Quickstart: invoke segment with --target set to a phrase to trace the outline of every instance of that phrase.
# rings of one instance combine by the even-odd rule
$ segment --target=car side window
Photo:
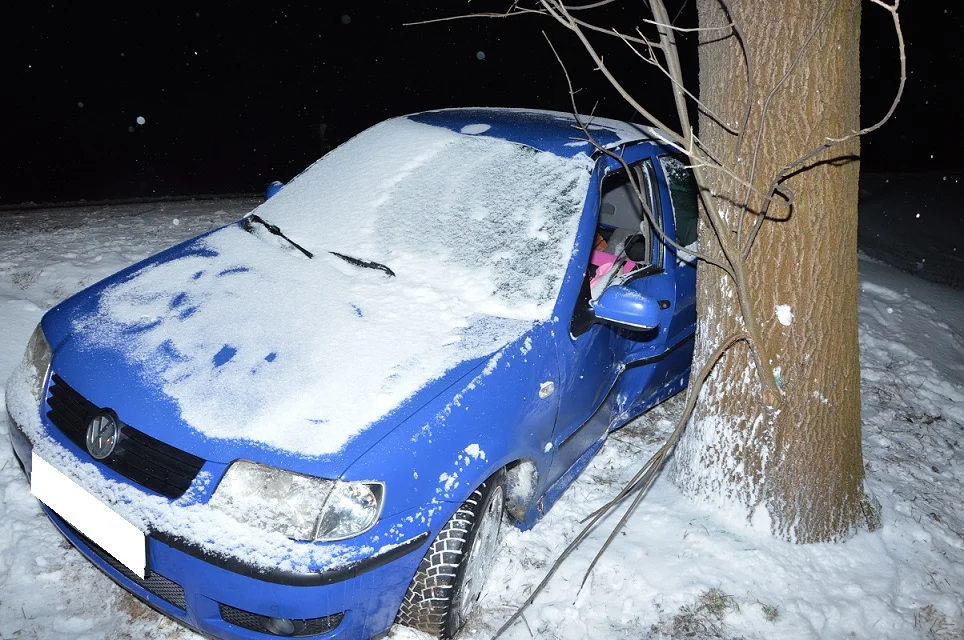
[[[594,322],[589,301],[597,299],[608,286],[655,264],[659,259],[654,257],[654,243],[657,237],[636,191],[637,185],[652,214],[659,220],[659,206],[654,169],[650,158],[629,167],[629,174],[624,170],[608,175],[602,182],[599,214],[592,252],[577,307],[574,313],[571,332],[574,337],[584,333]]]
[[[694,248],[697,240],[698,216],[698,191],[695,177],[692,171],[687,165],[687,157],[681,154],[660,156],[659,160],[667,179],[675,222],[677,241],[681,246]]]
[[[593,299],[597,299],[604,289],[621,276],[645,268],[653,263],[653,250],[655,234],[636,189],[640,190],[646,207],[655,214],[658,210],[652,162],[647,159],[629,167],[629,172],[623,171],[608,176],[602,184],[601,201],[595,239],[588,272]]]

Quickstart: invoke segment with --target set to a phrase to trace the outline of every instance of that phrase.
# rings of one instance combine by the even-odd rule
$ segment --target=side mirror
[[[592,306],[596,319],[631,329],[640,330],[648,330],[655,329],[659,324],[659,306],[656,301],[624,286],[614,285],[606,289],[597,301],[593,301]]]
[[[268,185],[265,193],[264,200],[267,200],[277,193],[284,186],[282,182],[278,181],[273,181]]]

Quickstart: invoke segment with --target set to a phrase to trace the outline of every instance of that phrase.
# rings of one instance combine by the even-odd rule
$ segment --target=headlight
[[[359,535],[374,526],[380,513],[385,487],[380,483],[345,482],[303,475],[248,461],[241,460],[232,463],[208,504],[240,521],[265,530],[281,533],[295,540],[332,541]]]
[[[23,362],[27,366],[32,367],[35,372],[35,376],[30,384],[30,392],[37,405],[43,401],[43,389],[52,358],[52,350],[43,332],[41,325],[38,323],[30,338],[24,355]]]

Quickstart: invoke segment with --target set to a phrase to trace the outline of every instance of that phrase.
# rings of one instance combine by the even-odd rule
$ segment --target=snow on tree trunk
[[[762,348],[783,395],[776,403],[765,398],[748,345],[741,342],[727,352],[714,371],[676,451],[676,480],[685,495],[744,512],[750,521],[765,523],[776,536],[802,543],[841,539],[874,518],[863,491],[857,322],[857,259],[858,137],[813,157],[782,183],[793,193],[793,207],[773,204],[745,263],[747,288],[761,328]],[[769,92],[785,76],[827,7],[805,0],[736,0],[728,4],[733,15],[725,15],[718,0],[698,0],[700,27],[724,27],[734,21],[742,30],[754,78],[748,85],[746,60],[736,39],[726,29],[700,33],[700,97],[706,107],[735,129],[741,127],[749,85],[751,110],[742,141],[701,112],[699,136],[721,161],[763,193],[780,169],[823,143],[827,137],[841,137],[859,129],[859,0],[839,0],[830,10],[794,70],[770,102],[766,119],[761,114]],[[724,337],[743,327],[734,284],[720,269],[702,262],[698,272],[698,322],[694,372],[702,365]],[[728,228],[724,232],[735,246],[745,188],[719,170],[705,169],[707,185]],[[704,221],[701,227],[701,251],[711,256],[722,256],[716,237]],[[747,214],[742,237],[744,243],[757,216]],[[750,177],[757,134],[760,139],[755,174]],[[762,197],[750,198],[750,211],[760,211]]]

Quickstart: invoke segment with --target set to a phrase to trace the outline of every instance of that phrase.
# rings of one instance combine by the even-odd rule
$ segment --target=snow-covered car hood
[[[326,254],[313,260],[299,259],[259,240],[233,224],[187,244],[126,274],[119,274],[98,287],[58,306],[55,312],[70,338],[56,348],[55,371],[58,363],[79,362],[105,382],[146,390],[139,413],[155,411],[158,395],[173,400],[184,423],[202,435],[217,440],[242,440],[309,457],[338,453],[356,434],[394,411],[428,383],[450,374],[454,381],[466,372],[458,365],[475,363],[526,332],[531,321],[494,318],[460,310],[457,298],[447,299],[445,311],[422,300],[425,293],[401,277],[359,268]],[[431,398],[427,397],[392,418],[393,425]],[[111,366],[94,371],[96,362],[109,362]]]
[[[563,158],[493,138],[477,138],[399,118],[372,128],[323,158],[254,212],[313,254],[312,259],[259,223],[230,225],[147,260],[58,306],[44,324],[54,332],[55,362],[108,363],[97,375],[142,389],[173,404],[181,423],[215,441],[244,441],[309,458],[338,455],[351,440],[376,423],[395,425],[434,396],[417,392],[431,384],[436,393],[551,314],[569,260],[588,182],[587,159]],[[346,262],[336,252],[388,265],[395,275]]]

